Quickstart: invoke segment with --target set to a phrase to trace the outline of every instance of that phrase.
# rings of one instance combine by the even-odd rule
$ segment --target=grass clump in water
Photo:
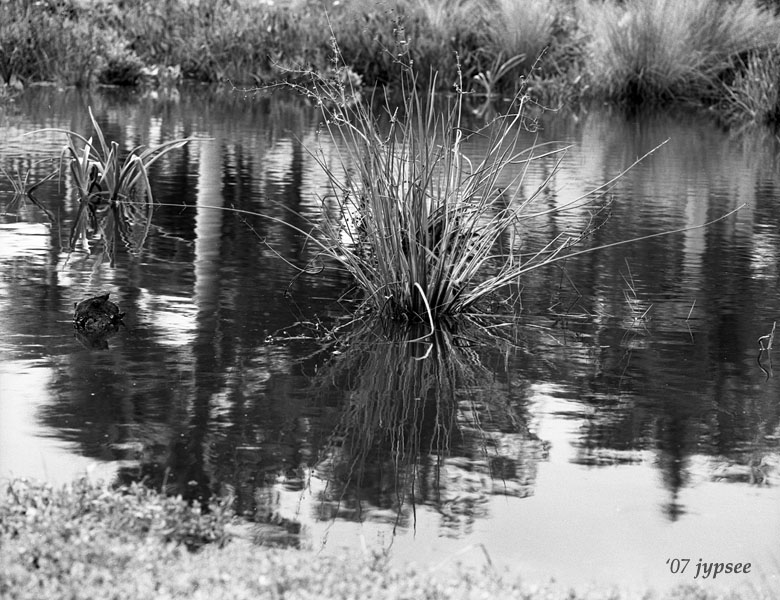
[[[326,255],[350,272],[363,292],[366,308],[395,320],[434,323],[456,315],[483,312],[483,301],[506,292],[531,270],[559,261],[589,232],[563,232],[536,247],[529,246],[525,237],[535,218],[555,212],[577,209],[599,213],[609,201],[597,206],[596,200],[603,197],[604,186],[556,208],[536,210],[534,201],[544,189],[550,177],[530,193],[524,190],[525,174],[530,161],[562,150],[534,147],[519,149],[523,129],[529,125],[526,95],[516,95],[510,111],[477,132],[469,132],[464,125],[464,93],[459,86],[442,111],[434,80],[426,92],[421,92],[413,67],[402,63],[401,103],[396,107],[384,103],[385,124],[367,102],[355,101],[355,91],[341,78],[325,78],[312,73],[313,93],[324,110],[327,139],[337,150],[335,163],[321,150],[314,155],[327,175],[332,193],[323,199],[324,216],[310,236]],[[480,157],[470,158],[463,149],[467,139],[476,134],[487,140]]]
[[[426,96],[418,93],[414,74],[409,70],[408,86],[403,91],[404,106],[394,111],[388,107],[389,127],[384,130],[364,103],[353,105],[336,104],[336,109],[327,108],[327,129],[340,151],[340,165],[333,170],[322,155],[318,157],[334,191],[325,201],[335,203],[336,211],[329,214],[324,226],[325,251],[350,271],[365,294],[366,304],[376,311],[401,320],[434,320],[468,310],[482,296],[476,289],[477,274],[495,259],[497,242],[514,220],[514,213],[499,192],[497,182],[505,166],[519,160],[506,139],[515,132],[523,119],[522,104],[508,120],[481,164],[472,164],[460,149],[465,135],[460,127],[461,98],[442,114],[436,109],[432,89]],[[334,91],[320,88],[327,99]]]

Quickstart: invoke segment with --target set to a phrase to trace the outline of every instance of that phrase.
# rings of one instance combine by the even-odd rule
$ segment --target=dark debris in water
[[[95,348],[107,348],[107,338],[118,331],[120,326],[124,325],[122,320],[125,314],[121,312],[117,304],[109,300],[109,292],[101,295],[91,297],[74,304],[74,324],[77,339],[86,347]]]

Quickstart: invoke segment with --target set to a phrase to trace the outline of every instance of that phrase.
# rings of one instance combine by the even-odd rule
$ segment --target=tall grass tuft
[[[776,127],[780,126],[780,45],[766,51],[751,53],[744,61],[740,60],[734,79],[724,87],[726,99],[724,113],[730,122],[743,122],[747,121]]]
[[[559,11],[556,0],[495,0],[489,6],[491,7],[488,15],[489,33],[489,49],[494,56],[501,55],[505,60],[514,57],[520,57],[519,69],[522,75],[527,75],[533,64],[553,42],[555,22]]]
[[[577,6],[584,29],[589,36],[587,67],[593,92],[630,103],[682,100],[701,101],[720,93],[719,80],[730,73],[736,57],[777,44],[780,20],[767,10],[760,8],[751,0],[737,0],[733,2],[713,2],[709,0],[689,0],[682,2],[663,0],[628,1],[623,3],[580,0]]]
[[[326,255],[350,272],[363,292],[365,305],[376,313],[398,320],[434,324],[453,315],[477,312],[482,301],[506,291],[531,270],[561,259],[581,238],[582,232],[564,232],[536,248],[525,243],[524,232],[534,218],[549,214],[550,210],[534,208],[534,201],[546,185],[546,181],[533,191],[524,190],[524,175],[531,160],[562,151],[534,147],[519,149],[520,136],[527,121],[527,96],[517,95],[510,111],[477,133],[488,140],[482,156],[474,161],[465,154],[463,145],[468,137],[463,120],[464,94],[460,87],[442,108],[435,79],[421,92],[414,68],[401,62],[402,104],[395,108],[385,103],[385,124],[367,102],[354,102],[354,90],[346,89],[343,78],[322,78],[312,73],[312,86],[324,112],[326,137],[337,150],[335,163],[320,150],[313,153],[328,178],[332,193],[323,199],[323,221],[315,225],[310,236]],[[603,191],[598,189],[552,211],[580,209],[596,201]]]
[[[501,150],[503,139],[496,140],[493,156],[487,158],[486,164],[472,166],[462,153],[463,133],[460,128],[460,99],[443,114],[434,107],[434,85],[425,93],[418,92],[416,77],[410,69],[403,95],[404,106],[395,112],[388,107],[389,125],[385,130],[364,103],[349,105],[340,101],[341,91],[327,86],[318,87],[318,93],[333,101],[325,103],[328,134],[340,149],[339,166],[333,169],[323,154],[317,157],[334,191],[324,202],[336,205],[336,210],[328,213],[321,232],[324,250],[353,274],[370,307],[395,319],[431,321],[466,310],[476,299],[472,285],[480,268],[493,261],[495,244],[504,231],[509,215],[496,188],[496,180],[502,169],[496,160],[512,161],[511,151]],[[504,138],[522,121],[522,107],[505,129]]]

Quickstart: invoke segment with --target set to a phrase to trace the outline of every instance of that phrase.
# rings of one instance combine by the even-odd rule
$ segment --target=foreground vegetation
[[[626,597],[617,592],[604,590],[581,593],[557,587],[532,587],[521,583],[516,576],[501,576],[490,565],[482,572],[392,567],[381,557],[354,556],[335,558],[316,555],[308,551],[270,549],[241,540],[230,540],[226,533],[232,517],[225,504],[212,506],[209,514],[174,498],[166,498],[139,485],[115,490],[83,480],[59,489],[18,480],[2,484],[0,499],[0,597],[10,600],[57,598],[85,599],[90,598],[138,599],[155,598],[221,599],[262,598],[356,598],[377,599],[520,598],[529,599]],[[682,588],[669,594],[668,598],[707,600],[720,597],[700,590]],[[660,598],[649,593],[645,598]]]
[[[438,71],[437,86],[449,91],[461,73],[467,91],[487,97],[513,96],[525,78],[534,97],[552,105],[596,97],[623,104],[681,102],[713,106],[729,118],[777,123],[780,115],[778,17],[775,13],[779,3],[769,0],[634,0],[629,2],[582,0],[391,0],[368,3],[354,0],[326,3],[303,0],[268,2],[260,0],[168,0],[154,4],[133,0],[0,0],[0,79],[18,87],[37,81],[53,81],[65,85],[88,85],[93,82],[131,84],[172,74],[200,81],[266,85],[301,69],[328,69],[331,37],[337,38],[346,62],[368,87],[398,84],[393,66],[399,51],[409,51],[421,76]]]

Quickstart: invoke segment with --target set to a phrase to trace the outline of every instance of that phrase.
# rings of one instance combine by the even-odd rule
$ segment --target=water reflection
[[[430,337],[423,327],[398,329],[390,324],[368,323],[342,340],[344,350],[320,370],[315,380],[314,397],[341,397],[338,421],[313,468],[328,484],[320,499],[319,519],[343,518],[357,520],[380,518],[399,525],[414,526],[414,509],[425,504],[441,514],[444,526],[459,533],[485,513],[485,498],[491,494],[505,494],[523,497],[532,493],[538,461],[544,459],[546,445],[529,430],[521,388],[513,390],[494,380],[495,373],[484,365],[475,348],[487,339],[495,344],[498,339],[488,337],[480,326],[464,327],[464,322],[455,330],[438,330]]]
[[[89,132],[89,104],[105,132],[125,149],[190,136],[208,139],[167,155],[151,169],[157,207],[142,253],[117,252],[114,270],[85,250],[68,254],[62,232],[29,204],[0,217],[0,360],[0,478],[12,474],[67,479],[83,471],[88,460],[113,467],[117,480],[138,480],[197,500],[232,493],[238,511],[259,523],[275,523],[274,540],[338,552],[341,543],[355,543],[355,532],[375,532],[377,546],[431,562],[453,555],[465,544],[485,543],[492,553],[539,576],[571,580],[619,574],[663,584],[663,561],[677,547],[696,555],[722,548],[771,569],[780,523],[778,383],[758,365],[759,341],[777,321],[779,152],[772,138],[737,140],[690,115],[625,116],[598,111],[545,123],[540,139],[576,142],[557,171],[554,157],[534,163],[524,184],[529,192],[549,176],[552,186],[537,199],[545,208],[561,205],[604,182],[667,137],[671,141],[612,188],[607,199],[612,215],[584,244],[593,246],[705,222],[747,202],[737,217],[703,228],[577,257],[558,266],[531,272],[522,283],[519,312],[509,342],[486,344],[477,330],[454,330],[433,341],[409,342],[424,332],[399,333],[375,323],[354,330],[346,344],[323,347],[322,339],[349,311],[340,302],[351,281],[339,270],[296,276],[317,255],[304,237],[268,218],[218,209],[236,208],[282,219],[300,228],[322,218],[319,200],[328,185],[309,151],[321,147],[328,158],[332,149],[317,136],[317,113],[294,99],[250,98],[195,89],[174,99],[34,89],[1,115],[0,158],[5,166],[43,179],[64,141],[43,136],[28,144],[19,134],[46,126]],[[128,327],[111,338],[108,350],[83,348],[72,335],[72,302],[106,290],[118,301]],[[529,245],[583,225],[592,215],[586,211],[565,215],[545,214],[526,229]],[[43,185],[38,194],[65,227],[76,217],[77,205],[68,178]],[[11,183],[0,179],[2,209],[13,197]],[[21,458],[29,453],[47,456],[45,469]],[[727,537],[710,527],[713,522],[731,523]]]

